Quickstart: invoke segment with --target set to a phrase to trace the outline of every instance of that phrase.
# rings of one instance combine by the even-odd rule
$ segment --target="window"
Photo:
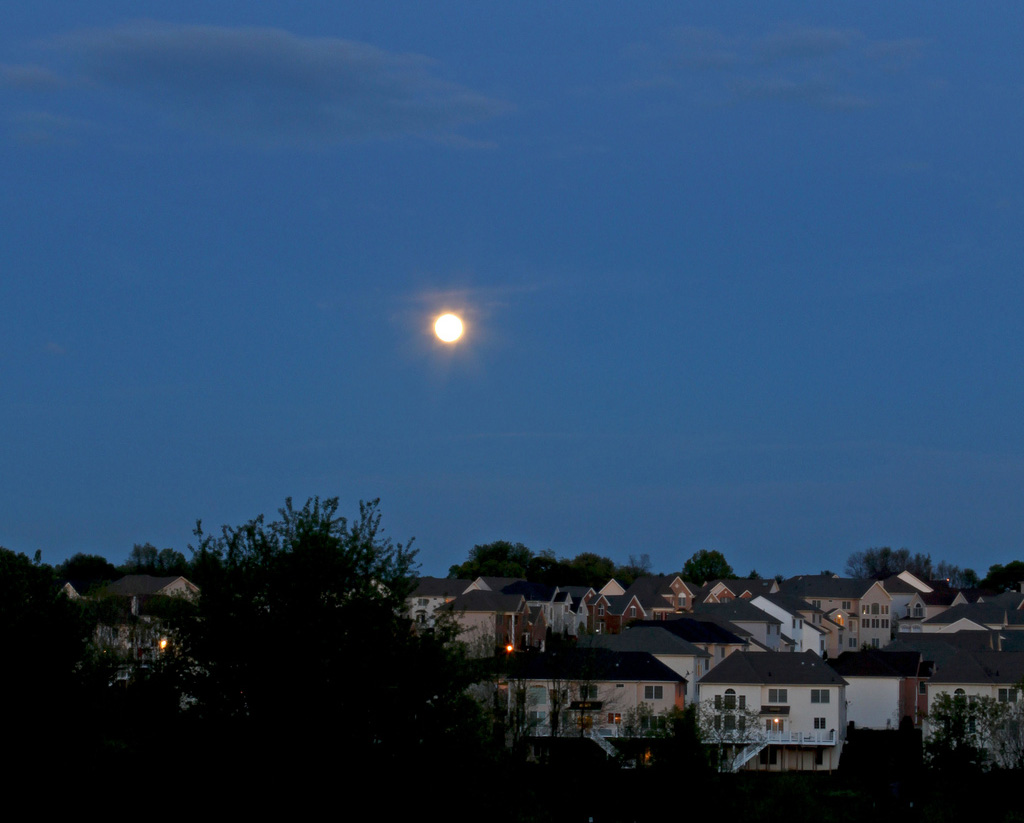
[[[621,723],[621,713],[608,713],[608,723],[617,725]]]
[[[810,600],[812,606],[816,608],[821,608],[821,600],[815,599]]]
[[[648,685],[644,687],[644,700],[659,700],[663,699],[663,686],[654,686]]]
[[[788,703],[788,689],[769,688],[768,703],[779,703],[783,704]]]
[[[1002,703],[1017,703],[1017,690],[1014,688],[1000,688],[998,691],[998,701]]]
[[[637,614],[635,606],[631,606],[630,609],[630,617],[636,617]]]
[[[533,710],[529,712],[529,719],[531,723],[542,723],[544,720],[546,715],[544,711],[537,711]]]
[[[881,621],[882,628],[889,628],[889,621],[887,618],[883,618]]]
[[[736,694],[734,689],[726,689],[724,700],[724,708],[728,710],[735,710],[736,706]]]
[[[851,611],[852,606],[851,601],[847,600],[843,600],[841,608],[846,611]]]
[[[822,730],[826,729],[826,717],[814,717],[814,729],[818,730]]]
[[[924,695],[927,693],[927,681],[921,680],[919,683],[919,694]]]
[[[598,606],[598,615],[600,616],[604,616],[605,612],[605,608],[603,605],[599,605],[601,606]]]
[[[914,617],[920,618],[922,615],[922,606],[919,602],[914,607]]]
[[[884,604],[883,604],[881,608],[881,612],[884,616],[889,614],[889,606]]]
[[[830,702],[830,693],[828,689],[811,689],[811,703],[818,703],[825,704]]]
[[[851,636],[849,639],[848,646],[851,648],[855,649],[857,645],[856,640],[856,638]]]
[[[592,700],[597,699],[597,695],[598,689],[596,684],[581,684],[579,688],[580,700]]]
[[[768,732],[783,732],[785,729],[785,721],[780,718],[768,718],[765,722],[765,730]]]
[[[879,648],[880,646],[880,642],[878,638],[876,637],[877,638],[872,638],[871,644],[873,648]]]
[[[736,716],[732,714],[728,714],[724,716],[724,729],[727,731],[735,731],[736,727]]]

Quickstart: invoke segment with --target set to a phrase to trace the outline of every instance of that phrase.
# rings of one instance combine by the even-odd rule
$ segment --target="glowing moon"
[[[438,317],[434,325],[434,330],[437,337],[442,341],[448,343],[452,343],[458,340],[463,334],[463,324],[459,317],[453,314],[448,313]]]

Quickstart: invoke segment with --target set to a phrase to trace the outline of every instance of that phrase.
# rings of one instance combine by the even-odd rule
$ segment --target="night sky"
[[[504,538],[568,557],[589,550],[618,560],[648,552],[657,571],[676,571],[697,549],[720,549],[739,573],[841,572],[852,550],[902,546],[981,571],[1024,555],[1024,282],[1024,5],[798,3],[504,4],[457,2],[367,4],[38,2],[5,8],[0,41],[0,545],[57,562],[79,550],[122,561],[136,541],[186,551],[197,517],[208,530],[277,511],[286,497],[339,496],[343,513],[379,496],[389,536],[418,545],[423,574],[443,574],[475,544]],[[467,334],[453,346],[437,341],[430,326],[443,310],[462,314]]]

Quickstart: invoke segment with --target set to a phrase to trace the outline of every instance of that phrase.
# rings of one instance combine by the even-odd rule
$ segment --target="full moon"
[[[453,314],[448,313],[438,317],[434,325],[434,330],[437,337],[442,341],[448,343],[452,343],[458,340],[463,334],[463,324],[459,317]]]

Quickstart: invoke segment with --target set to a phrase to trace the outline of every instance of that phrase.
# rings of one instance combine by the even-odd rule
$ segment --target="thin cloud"
[[[825,108],[848,109],[861,109],[872,104],[867,98],[839,92],[831,82],[823,80],[797,81],[781,78],[738,81],[734,86],[735,94],[741,98],[751,100],[778,100],[805,103]]]
[[[860,35],[857,31],[826,28],[796,28],[790,30],[771,34],[760,39],[755,46],[762,58],[770,62],[785,60],[818,60],[831,57],[847,50]]]
[[[492,118],[509,109],[508,105],[441,78],[436,63],[422,56],[387,52],[366,44],[335,38],[302,37],[279,29],[235,28],[138,24],[116,28],[86,31],[61,37],[55,45],[75,57],[87,79],[99,88],[129,93],[165,111],[181,124],[264,143],[323,144],[415,134],[455,142],[457,128]]]
[[[882,41],[869,45],[866,51],[868,58],[878,63],[884,70],[892,72],[903,70],[920,61],[923,57],[925,46],[925,40],[918,38],[907,38],[895,40]]]
[[[0,88],[36,92],[63,88],[68,85],[67,81],[61,76],[47,68],[35,65],[0,65]]]
[[[774,31],[733,35],[709,28],[686,27],[671,30],[660,45],[649,44],[643,48],[635,44],[627,56],[647,65],[646,78],[633,78],[629,91],[644,88],[643,79],[656,78],[658,86],[669,87],[673,85],[704,103],[732,104],[759,101],[797,104],[836,110],[858,110],[874,105],[878,86],[873,80],[882,72],[907,63],[920,53],[921,41],[911,39],[871,42],[857,29],[791,26]]]

